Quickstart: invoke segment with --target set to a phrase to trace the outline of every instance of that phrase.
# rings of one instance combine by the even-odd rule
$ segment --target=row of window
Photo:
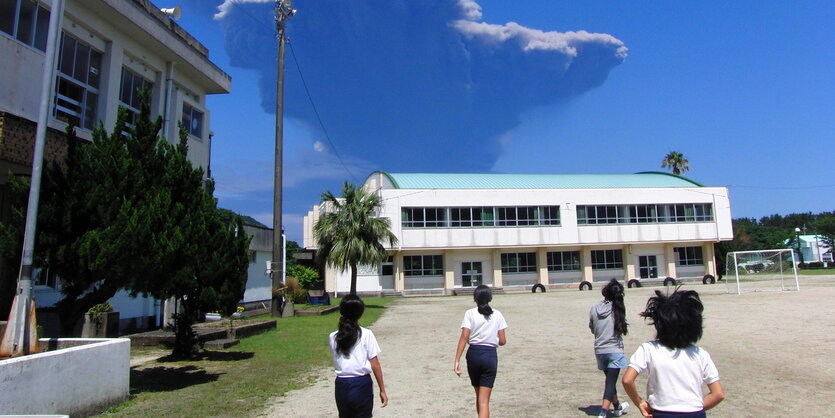
[[[50,12],[36,2],[29,0],[0,0],[0,30],[21,42],[37,49],[45,52],[48,35],[48,25],[50,16]]]
[[[511,207],[455,207],[451,208],[429,207],[405,207],[401,209],[402,227],[407,228],[487,227],[522,226],[560,226],[559,206],[513,206]],[[712,207],[711,203],[688,203],[684,204],[606,205],[577,205],[577,215],[579,225],[609,224],[660,223],[700,222],[713,221]]]
[[[578,224],[584,225],[591,224],[618,224],[700,222],[713,221],[712,204],[708,203],[687,203],[685,204],[655,204],[633,205],[577,205],[577,212]]]
[[[89,45],[66,33],[62,33],[59,48],[53,115],[57,119],[84,129],[92,129],[98,121],[98,108],[100,95],[100,79],[102,71],[103,54]],[[22,42],[45,52],[48,28],[49,11],[31,0],[0,0],[0,30]],[[132,127],[139,112],[139,100],[138,91],[144,89],[153,90],[153,83],[123,66],[121,77],[119,97],[120,105],[125,107],[129,112],[128,125]],[[182,114],[182,124],[190,135],[199,138],[203,137],[203,112],[187,103],[183,103]]]
[[[475,227],[556,225],[560,224],[559,206],[511,206],[509,207],[464,207],[442,208],[420,207],[404,207],[401,212],[402,218],[402,226],[406,228],[433,228],[456,227]]]
[[[443,257],[439,255],[423,255],[419,256],[404,256],[404,275],[409,276],[431,276],[443,275]],[[506,273],[537,272],[536,252],[525,252],[523,253],[501,253],[501,272]],[[580,251],[556,251],[546,253],[547,271],[581,271]],[[616,269],[623,269],[623,251],[619,249],[612,249],[608,250],[591,250],[591,266],[593,270]],[[677,265],[704,265],[701,247],[677,247],[673,249],[677,255]]]

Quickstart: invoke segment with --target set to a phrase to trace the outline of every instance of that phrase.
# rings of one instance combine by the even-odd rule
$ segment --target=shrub
[[[307,291],[300,286],[297,278],[287,276],[285,284],[286,287],[285,292],[285,297],[291,300],[295,303],[302,304],[307,302]]]
[[[299,286],[305,289],[311,289],[320,283],[318,272],[311,268],[299,265],[287,266],[286,273],[286,277],[293,277],[297,279]]]

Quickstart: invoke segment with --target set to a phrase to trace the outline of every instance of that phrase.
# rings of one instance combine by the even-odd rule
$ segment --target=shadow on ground
[[[254,352],[224,351],[218,351],[204,350],[197,354],[193,357],[187,358],[178,357],[170,355],[160,358],[158,362],[163,363],[185,361],[237,361],[250,359],[254,357]]]
[[[599,405],[591,405],[584,407],[580,407],[578,408],[579,410],[584,412],[586,415],[591,416],[598,416],[601,410],[601,406]]]
[[[144,392],[160,392],[176,390],[195,385],[216,381],[222,373],[207,373],[204,369],[189,365],[190,366],[172,367],[167,367],[163,366],[140,369],[131,369],[130,375],[131,387],[130,393],[133,395]]]

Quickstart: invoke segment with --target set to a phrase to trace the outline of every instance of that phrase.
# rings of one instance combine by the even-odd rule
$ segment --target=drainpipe
[[[173,94],[174,63],[170,61],[166,62],[165,79],[164,109],[163,120],[163,135],[167,138],[171,137],[170,133],[170,123],[174,116],[170,114],[172,110],[173,105],[171,102]],[[176,143],[175,141],[171,141],[169,142]]]

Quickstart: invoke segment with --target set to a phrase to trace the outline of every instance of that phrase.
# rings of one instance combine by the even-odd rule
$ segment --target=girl
[[[340,307],[339,331],[332,332],[329,337],[329,341],[336,375],[335,386],[335,397],[340,417],[371,417],[373,406],[373,386],[369,373],[373,373],[379,387],[382,407],[386,407],[388,400],[383,379],[383,374],[378,358],[380,349],[373,333],[368,329],[360,326],[358,321],[364,312],[364,303],[357,295],[351,294],[342,299]]]
[[[463,352],[465,345],[469,343],[469,348],[466,356],[468,373],[476,395],[476,409],[479,418],[489,417],[489,401],[497,370],[497,358],[496,347],[506,343],[505,329],[507,325],[501,313],[489,306],[492,296],[490,288],[484,285],[480,285],[474,290],[473,298],[478,307],[470,309],[466,312],[461,326],[462,330],[455,355],[454,371],[459,377],[461,373],[460,358]]]
[[[643,416],[657,418],[680,417],[706,417],[705,411],[715,406],[725,398],[717,369],[707,351],[695,345],[702,335],[702,319],[703,305],[696,291],[677,291],[667,296],[656,290],[656,296],[650,298],[644,311],[640,315],[645,318],[650,318],[656,330],[656,340],[642,344],[630,359],[629,365],[622,380],[624,388],[631,399],[640,409]],[[637,374],[648,371],[647,400],[639,397],[635,382]],[[709,393],[703,396],[702,387],[703,383],[707,385]]]
[[[627,334],[628,325],[625,318],[625,307],[623,299],[624,288],[616,279],[612,279],[602,290],[604,300],[599,302],[592,307],[589,314],[589,327],[595,336],[594,348],[598,367],[605,375],[605,386],[599,416],[606,417],[609,411],[610,406],[615,406],[612,415],[618,417],[624,414],[629,406],[627,402],[619,402],[616,389],[617,380],[621,369],[627,366],[624,353],[622,336]]]

